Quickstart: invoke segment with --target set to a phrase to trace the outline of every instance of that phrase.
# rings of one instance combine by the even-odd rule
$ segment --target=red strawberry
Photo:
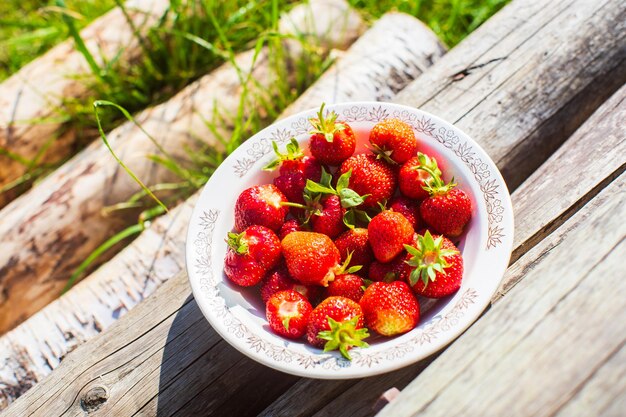
[[[420,152],[418,155],[408,160],[400,169],[398,176],[398,183],[401,193],[407,197],[419,200],[423,200],[429,197],[429,193],[423,188],[431,182],[434,177],[440,177],[442,174],[438,167],[436,159],[428,156]]]
[[[370,132],[369,141],[373,145],[375,153],[389,162],[401,164],[405,162],[415,155],[417,148],[417,141],[412,128],[404,122],[398,119],[386,119],[376,124]]]
[[[328,195],[321,200],[318,211],[311,216],[310,220],[313,232],[325,234],[331,238],[334,238],[343,232],[346,228],[343,221],[345,210],[342,206],[339,196],[335,195]]]
[[[462,234],[464,228],[471,218],[471,213],[472,209],[471,202],[466,193],[459,189],[455,188],[456,184],[453,181],[448,184],[444,184],[440,178],[435,178],[427,188],[431,196],[422,202],[420,206],[420,214],[424,222],[436,232],[443,234],[450,237],[456,237]]]
[[[312,345],[316,347],[324,347],[324,351],[336,350],[339,349],[342,355],[348,359],[352,359],[347,351],[353,346],[364,347],[369,346],[362,340],[370,336],[364,326],[363,312],[359,304],[345,297],[329,297],[320,303],[310,314],[307,329],[307,341]]]
[[[407,218],[415,230],[419,229],[421,221],[420,222],[419,207],[420,207],[419,203],[415,201],[402,196],[397,196],[392,199],[389,205],[389,209],[395,212],[401,213]]]
[[[325,293],[326,297],[335,296],[340,296],[348,298],[356,302],[359,302],[364,293],[364,288],[365,284],[363,279],[359,276],[354,274],[343,274],[336,277],[334,281],[330,282]]]
[[[340,175],[351,171],[351,176],[349,182],[349,188],[362,196],[368,195],[362,206],[366,208],[376,207],[380,203],[391,198],[395,191],[396,185],[396,174],[394,168],[385,162],[377,159],[374,155],[362,154],[358,154],[349,158],[342,163],[339,170]]]
[[[270,328],[276,333],[282,336],[292,339],[297,339],[301,337],[306,333],[309,315],[312,311],[312,306],[305,297],[296,291],[290,290],[285,290],[272,295],[266,305],[266,315]]]
[[[417,236],[418,243],[415,247],[407,245],[405,247],[410,256],[408,262],[412,270],[409,279],[409,283],[417,294],[433,298],[440,298],[452,294],[460,288],[463,274],[463,260],[461,254],[452,242],[444,236],[433,237],[428,231],[422,236]]]
[[[228,251],[226,255],[224,271],[227,277],[236,284],[243,286],[252,286],[257,284],[261,280],[268,270],[276,266],[280,260],[281,256],[281,248],[280,241],[273,231],[263,226],[255,225],[247,228],[240,234],[232,233],[228,233]]]
[[[323,169],[320,184],[309,180],[306,185],[304,195],[305,205],[290,203],[288,205],[302,209],[306,212],[305,223],[310,221],[314,232],[322,233],[334,238],[345,230],[346,226],[353,227],[357,219],[369,218],[364,211],[356,209],[365,199],[347,187],[351,173],[349,172],[339,177],[335,188],[332,184],[332,176]]]
[[[291,278],[285,265],[281,264],[269,273],[263,282],[261,289],[261,296],[265,304],[272,295],[280,291],[287,290],[293,290],[299,292],[313,304],[317,299],[321,293],[321,287],[309,285],[304,285]]]
[[[369,224],[368,229],[368,235],[371,246],[376,259],[380,262],[388,262],[402,252],[405,244],[411,243],[414,235],[414,230],[409,221],[402,214],[388,210],[384,210],[373,218]]]
[[[405,333],[413,329],[419,321],[419,304],[410,288],[405,282],[399,281],[395,281],[390,283],[382,282],[376,282],[370,285],[366,290],[360,302],[363,311],[365,316],[365,322],[369,328],[384,336],[393,336],[399,334]]]
[[[327,286],[329,282],[335,278],[335,273],[341,268],[339,264],[340,259],[340,255],[338,250],[330,238],[323,234],[312,232],[292,232],[285,237],[281,244],[284,257],[290,274],[293,278],[306,285],[316,285]]]
[[[298,220],[294,219],[289,219],[282,225],[278,232],[278,236],[281,240],[288,234],[295,231],[305,231],[307,230]]]
[[[243,191],[239,196],[235,205],[235,230],[240,232],[252,225],[261,225],[276,231],[280,229],[288,212],[288,208],[280,204],[288,202],[283,193],[274,184],[265,184],[251,187]]]
[[[280,175],[273,180],[274,185],[276,185],[290,202],[304,204],[303,193],[307,180],[319,181],[321,176],[322,167],[314,157],[305,156],[301,150],[296,140],[292,138],[289,144],[286,145],[287,152],[283,154],[279,152],[276,142],[271,143],[278,158],[267,165],[262,169],[270,171],[273,170],[280,165]]]
[[[372,281],[382,281],[389,282],[397,280],[408,280],[411,270],[409,266],[405,263],[406,257],[406,252],[403,252],[388,263],[383,263],[376,261],[371,263],[369,270],[368,278]]]
[[[356,146],[356,138],[350,126],[345,123],[336,121],[338,115],[334,112],[329,112],[325,117],[323,113],[324,105],[323,103],[316,119],[310,119],[313,128],[309,146],[311,154],[322,164],[333,165],[338,165],[353,154]]]
[[[362,274],[368,274],[369,266],[372,262],[374,256],[369,242],[367,229],[363,228],[355,228],[347,231],[342,234],[335,240],[335,244],[339,251],[341,256],[341,262],[344,263],[350,253],[352,255],[348,267],[358,265],[362,265]]]

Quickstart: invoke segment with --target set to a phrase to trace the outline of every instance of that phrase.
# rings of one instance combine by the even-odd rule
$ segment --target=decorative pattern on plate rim
[[[197,273],[201,276],[200,282],[200,288],[216,316],[221,318],[228,332],[245,341],[249,348],[257,353],[262,352],[269,358],[277,362],[291,363],[296,362],[305,369],[318,367],[324,369],[334,370],[350,366],[357,366],[370,368],[385,360],[401,358],[414,350],[418,346],[431,343],[443,332],[450,330],[466,312],[470,305],[474,304],[478,296],[478,292],[473,288],[467,288],[449,312],[442,316],[436,316],[423,326],[418,327],[416,334],[405,342],[384,350],[375,351],[356,349],[352,354],[353,360],[349,361],[344,358],[329,354],[301,353],[264,339],[253,332],[250,328],[234,315],[226,305],[224,298],[220,295],[218,285],[221,280],[214,276],[211,268],[213,261],[211,255],[215,226],[220,214],[218,210],[213,210],[204,211],[200,218],[200,230],[193,242],[194,251],[198,256],[194,266]]]
[[[454,152],[471,171],[479,185],[487,208],[488,224],[487,250],[495,247],[502,243],[503,229],[502,224],[504,209],[498,188],[497,179],[493,178],[487,163],[478,158],[471,145],[466,141],[461,140],[454,130],[441,126],[426,116],[419,118],[417,114],[406,110],[394,110],[391,115],[382,105],[376,108],[354,105],[342,111],[342,119],[347,122],[362,121],[376,122],[391,117],[400,119],[412,126],[415,130],[429,136]],[[291,129],[281,129],[275,128],[270,131],[270,138],[261,138],[254,142],[251,148],[246,151],[247,156],[236,161],[233,168],[238,177],[243,177],[257,161],[272,151],[271,140],[275,141],[280,145],[284,144],[292,137],[304,134],[309,131],[310,126],[307,118],[302,117],[291,123]]]

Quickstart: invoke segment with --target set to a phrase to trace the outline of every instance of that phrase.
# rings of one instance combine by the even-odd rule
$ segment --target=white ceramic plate
[[[280,121],[254,135],[225,160],[206,185],[194,210],[188,231],[186,247],[187,269],[194,296],[203,313],[215,330],[235,348],[257,361],[284,372],[312,378],[335,379],[365,377],[390,371],[409,365],[441,349],[463,332],[484,310],[500,283],[509,261],[513,240],[513,215],[509,192],[495,164],[475,142],[456,127],[428,113],[409,107],[387,103],[371,102],[358,102],[328,106],[326,110],[338,112],[340,119],[349,123],[358,137],[357,153],[364,152],[369,131],[377,121],[392,117],[402,119],[413,127],[422,150],[436,157],[447,181],[453,176],[459,186],[469,194],[473,204],[473,217],[460,241],[459,247],[463,254],[465,269],[462,286],[456,294],[440,300],[421,303],[421,323],[409,333],[393,338],[372,337],[368,339],[370,348],[351,350],[352,361],[345,360],[338,352],[325,353],[302,342],[289,341],[272,333],[266,323],[264,306],[257,288],[243,289],[230,284],[223,274],[223,262],[227,247],[224,240],[234,223],[234,204],[241,191],[256,184],[269,183],[275,174],[260,170],[274,157],[271,142],[276,141],[282,151],[291,137],[295,137],[304,149],[308,149],[309,118],[314,117],[317,109],[306,111]]]

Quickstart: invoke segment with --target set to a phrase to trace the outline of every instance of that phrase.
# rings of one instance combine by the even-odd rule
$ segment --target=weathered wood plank
[[[78,372],[77,369],[73,369],[63,363],[48,379],[41,383],[39,387],[35,388],[37,392],[45,392],[45,387],[49,384],[59,383],[65,375],[65,378],[71,380],[70,375],[74,375]],[[525,19],[529,18],[528,9],[526,6],[527,3],[522,4],[522,2],[516,2],[512,4],[516,7],[505,8],[501,13],[507,12],[503,16],[511,18],[513,23],[517,24],[517,19]],[[518,113],[502,111],[492,118],[483,122],[489,126],[482,126],[479,129],[486,129],[490,126],[493,127],[498,124],[502,124],[513,123],[519,117]],[[81,349],[87,349],[90,345],[94,350],[99,342],[100,338],[96,338],[90,343],[81,348],[68,357],[77,356],[87,358],[90,351]],[[546,122],[549,117],[562,117],[564,113],[560,112],[555,115],[553,114],[543,114],[547,118],[542,119],[538,119],[533,122],[534,123],[531,127],[530,132],[533,132]],[[179,285],[186,285],[183,277],[176,277],[175,281],[171,281],[165,284],[164,288],[157,293],[156,297],[162,296],[160,294],[164,293],[165,289],[172,287],[176,282]],[[521,90],[518,97],[519,100],[524,100],[526,97],[532,98],[536,101],[541,101],[541,97],[537,98],[534,94],[535,93],[528,90]],[[572,28],[572,32],[568,34],[573,40],[571,42],[577,43],[585,36],[579,31],[574,31]],[[567,74],[574,78],[576,71],[583,72],[587,69],[573,64],[574,70],[568,70]],[[184,376],[185,372],[200,372],[197,368],[191,369],[187,368],[177,375],[182,379]],[[474,134],[471,129],[466,127],[465,129],[484,145],[482,138],[479,134]],[[29,395],[36,395],[27,393],[23,400],[18,400],[16,406],[20,404],[27,404]],[[241,384],[242,386],[246,383],[246,379],[239,381],[233,381],[232,379],[228,382],[231,384]],[[450,103],[450,112],[458,111],[455,103]],[[200,393],[204,387],[192,386],[187,389],[193,389]],[[510,167],[508,169],[523,168],[523,164],[518,160],[513,160],[521,164],[517,167]],[[563,65],[567,59],[565,56],[561,56],[559,63]],[[506,36],[511,30],[510,25],[507,30],[509,32],[499,32],[501,36]],[[551,138],[558,142],[562,142],[564,138],[557,135],[557,139]],[[614,16],[610,19],[607,19],[613,24],[617,24]],[[118,329],[123,323],[118,323],[111,328],[114,329]],[[539,13],[538,7],[535,3],[535,9],[532,9],[533,13]],[[486,36],[489,40],[493,34],[492,32],[486,32]],[[586,12],[582,14],[584,18],[588,18],[589,10],[586,10]],[[242,401],[242,398],[232,398],[231,401]],[[528,75],[530,82],[534,79],[532,74]],[[166,379],[170,378],[170,376],[166,374],[161,375]],[[183,415],[186,409],[178,409]],[[113,362],[108,366],[119,366],[119,364],[114,364]],[[128,338],[130,333],[126,332],[124,337]],[[600,77],[600,75],[597,71],[594,76]],[[490,91],[486,90],[485,94],[489,95]],[[439,114],[445,118],[447,118],[445,114]],[[134,315],[134,311],[129,314],[129,316]],[[510,86],[507,88],[513,88],[518,86]],[[305,404],[301,404],[301,408],[305,407]],[[578,87],[582,88],[585,86],[578,85]],[[142,305],[137,308],[142,310]],[[566,88],[562,84],[560,88]],[[511,16],[515,16],[515,19],[512,19]],[[556,30],[553,26],[551,30]],[[159,372],[155,368],[154,372]],[[543,102],[537,105],[543,105]],[[109,339],[110,342],[115,339]],[[132,347],[126,347],[130,350]],[[156,401],[156,399],[152,399],[151,401]],[[513,91],[506,90],[510,93]],[[562,91],[562,93],[566,93],[566,91]],[[484,109],[480,109],[480,111],[484,111]],[[528,173],[528,169],[524,172]],[[158,404],[156,408],[158,411]],[[567,132],[561,132],[564,134]],[[576,38],[578,36],[581,38]],[[134,348],[138,349],[139,347]]]
[[[510,189],[514,189],[590,116],[597,107],[626,82],[626,4],[618,1],[561,0],[557,1],[534,0],[530,1],[513,1],[451,51],[429,71],[398,96],[397,101],[440,115],[477,139],[500,169]]]
[[[381,412],[380,416],[416,415],[430,416],[465,415],[519,415],[552,416],[566,405],[587,384],[599,384],[600,370],[623,348],[626,341],[626,302],[622,295],[626,290],[626,264],[622,261],[626,250],[626,225],[617,213],[626,205],[626,174],[622,174],[559,228],[516,262],[506,274],[525,278],[503,300],[495,306],[402,392],[398,398]],[[596,403],[603,408],[603,393],[598,393],[599,397],[589,402],[577,402],[583,415],[599,415]],[[612,372],[626,373],[626,362],[621,362]]]
[[[0,333],[6,332],[57,297],[73,271],[89,254],[108,238],[136,221],[137,210],[126,210],[113,214],[102,212],[105,206],[125,201],[141,189],[124,171],[101,143],[96,142],[69,161],[34,188],[4,208],[0,215],[4,219],[0,226]],[[113,130],[108,138],[111,145],[125,163],[148,185],[181,180],[165,167],[149,159],[150,154],[164,156],[143,130],[152,135],[169,155],[180,161],[188,160],[188,149],[199,146],[198,138],[209,144],[217,144],[218,140],[205,121],[214,113],[218,102],[220,114],[236,114],[243,89],[239,71],[250,71],[258,89],[269,88],[274,78],[267,55],[269,50],[263,49],[255,60],[254,49],[236,56],[237,67],[227,63],[189,86],[167,102],[144,111],[136,118],[143,128],[129,122]],[[320,54],[334,47],[345,47],[355,40],[364,23],[346,2],[315,0],[309,4],[301,6],[284,19],[292,34],[316,30]],[[226,115],[222,135],[232,133]],[[329,31],[330,22],[335,22],[341,30]],[[316,17],[314,26],[308,12],[313,12]]]
[[[162,283],[184,269],[184,237],[196,195],[153,223],[141,236],[114,258],[65,295],[0,339],[0,363],[7,362],[6,373],[0,372],[0,384],[6,384],[2,390],[8,398],[16,398],[11,392],[23,384],[27,387],[49,373],[67,353],[111,324],[141,300],[152,293]],[[319,105],[320,101],[337,102],[350,97],[365,100],[388,99],[399,89],[408,84],[444,52],[435,35],[417,20],[407,15],[392,13],[378,20],[320,79],[283,113],[282,117]]]
[[[45,153],[40,162],[60,161],[67,156],[76,137],[76,132],[63,132],[63,114],[61,110],[62,100],[83,97],[89,93],[87,84],[80,78],[92,73],[83,55],[75,49],[73,40],[67,40],[25,66],[0,85],[0,148],[29,160],[33,160],[50,140],[57,137]],[[98,19],[81,31],[81,36],[99,66],[121,53],[119,58],[122,62],[136,60],[142,52],[138,41],[120,8],[116,8]],[[125,5],[133,25],[143,34],[157,23],[169,5],[168,0],[129,0]],[[0,152],[0,187],[19,177],[26,172],[27,167]],[[0,208],[10,200],[9,194],[0,194]]]
[[[558,417],[585,417],[589,415],[589,410],[593,409],[595,414],[599,416],[621,416],[626,408],[626,368],[624,365],[626,362],[626,348],[623,344],[620,349],[612,354],[612,356],[599,368],[594,373],[579,389],[563,407],[557,411],[554,415]]]

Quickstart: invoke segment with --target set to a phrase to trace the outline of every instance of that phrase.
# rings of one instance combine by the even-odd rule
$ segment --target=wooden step
[[[4,333],[58,297],[74,269],[105,240],[137,221],[138,210],[124,210],[110,214],[104,212],[103,207],[126,201],[140,189],[100,142],[96,142],[81,152],[27,193],[15,200],[0,212],[0,290],[0,333]],[[249,83],[249,88],[269,88],[274,78],[267,55],[268,49],[262,49],[257,55],[254,49],[236,56],[237,67],[227,63],[184,89],[167,102],[141,112],[136,119],[142,127],[129,122],[115,129],[108,135],[109,143],[128,167],[149,186],[164,182],[179,181],[168,168],[150,159],[151,155],[166,156],[159,150],[163,150],[179,161],[188,159],[186,148],[193,149],[198,146],[198,138],[209,144],[219,144],[218,139],[206,123],[218,106],[220,113],[226,117],[220,133],[229,136],[232,132],[227,116],[237,113],[243,88],[239,71],[250,71],[256,83]],[[354,41],[363,28],[362,19],[343,1],[315,0],[306,5],[302,5],[283,18],[286,34],[310,33],[317,29],[317,36],[308,36],[319,40],[319,52],[335,47],[344,48]],[[304,53],[295,40],[285,45],[292,50],[291,58],[297,59],[296,53]],[[340,26],[332,31],[327,30],[333,21]],[[145,132],[157,139],[158,147]],[[100,257],[99,262],[105,262],[107,257]]]
[[[567,139],[573,124],[580,124],[596,105],[617,88],[615,78],[623,77],[618,66],[623,60],[623,10],[617,2],[597,4],[581,0],[545,2],[518,0],[506,7],[455,49],[454,57],[445,56],[433,67],[442,78],[432,79],[428,72],[410,86],[413,95],[429,89],[432,83],[440,86],[440,92],[452,98],[446,105],[440,103],[439,116],[456,122],[489,151],[511,178],[527,178],[537,167],[537,159],[545,161],[550,153],[539,153],[531,158],[507,157],[513,150],[555,149]],[[69,355],[52,374],[8,409],[7,415],[19,415],[40,409],[57,414],[82,412],[81,403],[98,390],[108,393],[107,398],[93,414],[131,414],[138,410],[147,414],[170,415],[216,414],[223,415],[240,415],[258,412],[306,383],[316,395],[293,397],[289,403],[292,411],[295,403],[302,415],[312,415],[336,396],[354,386],[360,396],[367,397],[378,379],[372,378],[362,381],[317,381],[298,378],[270,370],[246,358],[221,340],[204,319],[191,296],[185,275],[181,274],[166,283],[155,293],[109,329]],[[519,58],[528,65],[521,71],[517,59],[510,65],[482,66],[473,79],[469,67],[476,66],[477,52],[488,53],[494,47],[499,55]],[[380,377],[384,384],[377,396],[397,380],[410,381],[427,363],[423,362],[412,367]],[[530,87],[553,75],[553,68],[559,68],[561,77],[540,92]],[[558,224],[558,218],[537,218],[526,235],[533,236],[540,231],[540,224]],[[601,39],[606,49],[580,48],[587,40]],[[558,53],[545,55],[548,39],[558,46]],[[565,195],[574,201],[564,202],[563,207],[573,206],[583,196]],[[510,97],[506,105],[497,105],[496,97]],[[590,84],[594,86],[601,98],[589,95]],[[501,133],[505,126],[510,134],[493,136],[495,132]],[[409,101],[412,95],[402,92],[403,101]],[[437,101],[434,94],[423,106]],[[555,128],[559,123],[566,127],[562,131]],[[504,51],[497,48],[501,43],[507,46]],[[471,97],[470,103],[463,98],[464,93]],[[546,137],[537,132],[553,132]],[[576,123],[571,121],[572,114],[576,114]],[[283,396],[285,387],[292,386]]]
[[[52,303],[0,339],[0,362],[9,363],[6,373],[0,373],[0,386],[22,387],[25,383],[24,375],[36,381],[49,373],[69,351],[109,326],[168,279],[174,276],[184,268],[184,239],[196,195],[153,223],[139,238],[64,296]],[[446,51],[431,30],[413,17],[398,13],[390,13],[379,20],[310,88],[280,116],[284,117],[318,105],[323,101],[336,103],[350,98],[358,100],[382,100],[391,98],[399,90],[416,78]],[[10,389],[1,389],[7,397]]]

